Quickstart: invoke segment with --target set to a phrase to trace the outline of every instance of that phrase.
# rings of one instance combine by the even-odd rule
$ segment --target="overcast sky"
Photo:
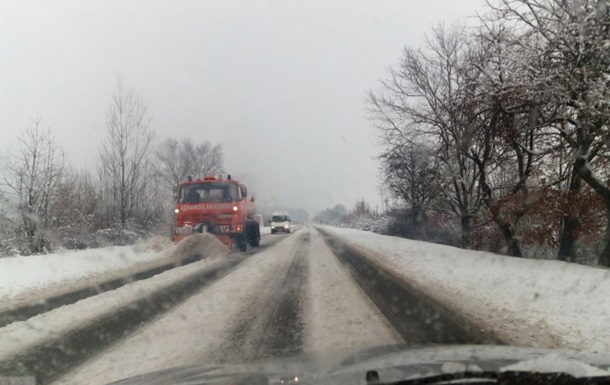
[[[376,134],[366,116],[366,96],[388,73],[388,68],[397,62],[405,45],[420,45],[424,33],[440,21],[450,24],[466,19],[482,8],[483,0],[344,0],[288,0],[266,1],[244,0],[192,1],[25,1],[0,0],[0,149],[5,150],[15,146],[17,134],[37,116],[52,130],[73,165],[93,170],[97,167],[101,142],[106,136],[105,115],[119,75],[148,102],[157,141],[172,137],[207,141],[224,146],[226,170],[246,183],[262,202],[306,209],[311,213],[341,202],[349,207],[362,197],[374,208],[379,205]]]

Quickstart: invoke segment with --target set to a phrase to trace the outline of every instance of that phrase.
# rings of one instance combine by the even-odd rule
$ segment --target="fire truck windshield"
[[[239,195],[237,186],[233,183],[203,183],[199,184],[191,184],[182,186],[180,190],[178,203],[184,203],[213,202],[234,201],[239,200]]]

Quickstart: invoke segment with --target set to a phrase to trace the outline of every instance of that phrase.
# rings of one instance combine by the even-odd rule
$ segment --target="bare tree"
[[[4,208],[0,203],[0,257],[10,255],[15,248],[15,243],[14,238],[15,234],[15,230],[14,224],[7,212],[5,206]]]
[[[158,148],[156,152],[156,157],[160,164],[160,174],[164,185],[170,190],[174,188],[189,175],[194,176],[200,176],[211,175],[222,172],[223,168],[223,153],[221,144],[213,146],[208,140],[196,146],[190,138],[180,140],[169,138],[163,142]]]
[[[127,220],[142,213],[143,207],[147,205],[146,197],[150,194],[149,188],[155,188],[152,179],[153,166],[150,159],[152,152],[151,145],[153,137],[153,131],[149,128],[150,118],[147,105],[141,97],[133,90],[124,86],[123,81],[119,78],[117,82],[117,89],[106,114],[108,134],[101,153],[101,166],[99,174],[102,190],[102,201],[106,208],[106,216],[108,220],[118,220],[122,228],[126,228]]]
[[[372,211],[370,206],[364,199],[360,199],[355,203],[354,207],[350,213],[350,214],[353,218],[364,217],[370,216],[372,213]]]
[[[407,141],[403,145],[395,147],[384,152],[380,157],[385,177],[384,183],[393,196],[406,206],[409,222],[406,227],[413,230],[408,235],[413,238],[426,240],[427,238],[424,233],[427,226],[427,218],[430,210],[441,208],[438,199],[441,194],[441,178],[439,174],[438,160],[428,146],[418,143],[412,143]]]
[[[338,225],[347,223],[349,220],[349,214],[347,209],[342,204],[338,204],[333,207],[325,209],[320,212],[313,218],[314,222],[324,224]]]
[[[570,190],[576,192],[580,190],[580,179],[589,185],[605,202],[607,222],[604,245],[599,261],[602,266],[610,266],[610,191],[606,162],[610,149],[610,44],[610,4],[604,0],[584,0],[576,2],[563,0],[497,0],[490,3],[498,18],[510,23],[519,33],[513,44],[523,48],[528,54],[520,57],[516,64],[521,66],[520,73],[529,75],[530,81],[528,95],[535,93],[547,96],[548,103],[542,111],[541,125],[551,126],[572,150],[573,173],[579,176],[572,178]]]
[[[1,178],[4,203],[17,214],[14,220],[9,219],[17,231],[24,236],[28,243],[28,251],[34,253],[40,252],[49,246],[48,231],[51,227],[52,218],[50,209],[57,197],[56,187],[61,179],[65,169],[65,157],[60,147],[56,144],[49,128],[42,128],[40,119],[33,119],[33,124],[22,132],[17,150],[3,157]],[[9,214],[6,218],[12,218]]]
[[[468,247],[473,220],[492,219],[505,240],[508,254],[522,257],[521,241],[541,236],[558,249],[558,259],[575,260],[578,236],[605,238],[599,264],[610,266],[610,95],[610,3],[606,0],[488,0],[492,13],[481,18],[483,27],[475,34],[459,29],[446,30],[438,26],[420,49],[406,47],[400,64],[383,83],[383,92],[370,95],[369,99],[384,150],[380,158],[394,196],[405,202],[413,201],[420,186],[417,175],[415,143],[428,143],[436,162],[431,162],[433,179],[462,224],[462,247]],[[600,231],[600,202],[605,202],[606,232]],[[435,191],[427,183],[424,190]]]
[[[502,25],[489,25],[485,29],[473,36],[467,61],[475,72],[468,84],[467,89],[471,97],[462,99],[462,110],[472,111],[473,121],[477,128],[475,141],[478,145],[471,148],[469,155],[478,167],[479,184],[483,195],[483,201],[491,218],[497,225],[505,241],[508,255],[523,256],[518,233],[518,224],[527,214],[536,201],[530,190],[530,180],[534,170],[540,167],[543,159],[548,150],[542,144],[545,133],[538,124],[541,106],[546,102],[535,96],[525,97],[528,84],[526,75],[517,71],[513,61],[506,59],[519,57],[523,54],[519,47],[511,47],[512,30]]]
[[[57,198],[51,206],[53,225],[61,239],[63,246],[70,248],[85,248],[87,244],[86,239],[97,230],[104,227],[105,223],[101,220],[100,211],[99,187],[89,171],[83,170],[78,171],[68,167],[57,187]]]
[[[464,97],[469,75],[463,68],[468,47],[468,37],[462,28],[448,31],[441,26],[434,29],[433,37],[426,40],[423,49],[405,48],[399,67],[391,72],[390,79],[383,82],[384,93],[377,95],[371,93],[369,98],[373,113],[381,132],[382,142],[390,152],[398,153],[400,147],[411,141],[431,143],[438,161],[438,185],[445,197],[451,209],[460,219],[462,235],[462,247],[470,247],[473,228],[473,219],[479,211],[483,202],[478,183],[478,170],[469,152],[478,145],[475,141],[477,128],[473,121],[474,118],[460,101]]]

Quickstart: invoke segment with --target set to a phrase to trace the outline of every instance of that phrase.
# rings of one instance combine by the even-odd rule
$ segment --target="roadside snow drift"
[[[602,269],[556,261],[524,259],[468,250],[348,229],[342,229],[323,226],[322,229],[337,237],[354,249],[368,256],[371,260],[393,272],[404,280],[449,308],[462,314],[487,329],[506,342],[514,345],[572,349],[590,351],[610,351],[610,297],[610,271]]]
[[[195,234],[185,238],[177,244],[176,248],[172,252],[170,258],[175,261],[190,257],[190,256],[197,255],[203,258],[216,258],[226,256],[228,253],[228,249],[214,236],[210,234]]]
[[[31,348],[62,337],[77,329],[95,325],[97,321],[108,315],[112,315],[122,308],[130,305],[141,299],[149,298],[178,282],[182,282],[213,267],[222,265],[228,252],[224,246],[215,237],[206,234],[194,237],[180,248],[186,253],[189,247],[207,256],[203,260],[190,264],[165,271],[150,278],[133,282],[114,290],[89,297],[72,304],[60,307],[33,317],[27,320],[12,323],[0,329],[0,361],[24,352]]]
[[[0,258],[0,310],[42,301],[46,298],[82,288],[92,286],[108,280],[124,277],[138,272],[181,260],[196,255],[203,257],[214,256],[226,256],[227,250],[217,238],[208,234],[195,234],[176,245],[166,237],[155,237],[144,243],[133,245],[73,251],[42,255]]]

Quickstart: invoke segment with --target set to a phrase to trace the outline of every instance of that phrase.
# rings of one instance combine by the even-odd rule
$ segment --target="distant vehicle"
[[[269,221],[271,224],[271,234],[276,234],[274,233],[281,232],[290,233],[290,228],[291,220],[287,211],[277,211],[272,213],[272,217]]]
[[[193,180],[190,178],[179,185],[176,198],[175,221],[172,231],[172,240],[176,242],[196,232],[205,232],[213,234],[230,249],[235,247],[240,251],[246,251],[248,246],[258,247],[260,242],[260,230],[259,223],[255,220],[256,208],[253,198],[247,199],[247,191],[246,186],[228,176],[225,180],[220,176],[207,176],[202,179]]]

